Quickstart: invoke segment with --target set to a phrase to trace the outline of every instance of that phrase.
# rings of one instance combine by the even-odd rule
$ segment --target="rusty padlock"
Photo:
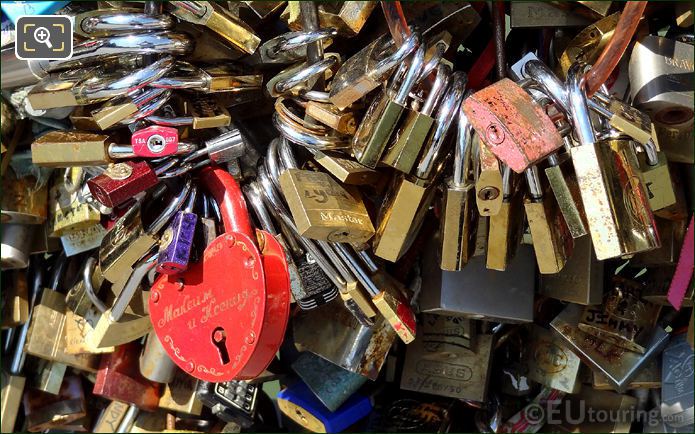
[[[182,275],[161,275],[153,286],[149,300],[150,316],[154,329],[168,355],[186,372],[201,380],[215,382],[256,378],[273,359],[283,340],[289,314],[290,300],[290,283],[285,254],[281,246],[273,236],[265,231],[252,229],[243,194],[230,173],[218,167],[207,167],[200,172],[199,179],[219,205],[226,233],[219,236],[206,247],[202,261],[192,265]]]
[[[521,173],[530,166],[543,159],[563,145],[562,138],[551,119],[524,89],[509,79],[503,79],[477,92],[463,102],[463,108],[471,123],[490,151],[517,173]]]

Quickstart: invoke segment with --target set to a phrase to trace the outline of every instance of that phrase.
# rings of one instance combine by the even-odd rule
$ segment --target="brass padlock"
[[[590,25],[578,33],[569,43],[560,57],[560,61],[558,64],[559,75],[564,78],[572,64],[578,61],[587,64],[593,64],[603,50],[606,45],[612,38],[620,16],[620,12],[616,12]]]
[[[436,78],[420,110],[416,111],[409,110],[398,131],[394,136],[382,160],[383,163],[407,174],[411,171],[434,122],[433,113],[444,94],[448,85],[452,69],[447,64],[440,64],[437,69]],[[369,120],[365,118],[363,122]]]
[[[520,187],[517,175],[507,166],[503,164],[500,189],[501,205],[498,212],[489,218],[489,230],[488,234],[486,268],[501,271],[505,271],[510,262],[515,255],[520,244],[525,224],[523,208],[523,191]]]
[[[450,87],[437,115],[437,124],[428,137],[426,146],[416,168],[413,176],[398,175],[394,178],[393,185],[383,203],[378,219],[378,225],[373,245],[375,255],[393,262],[397,261],[407,250],[421,226],[426,212],[434,196],[433,182],[437,180],[443,169],[442,161],[447,154],[446,139],[451,125],[460,107],[463,97],[466,80],[464,73],[458,71],[453,74]]]
[[[590,22],[590,19],[570,11],[559,8],[554,4],[546,2],[532,1],[527,2],[512,2],[510,12],[510,23],[512,29],[517,28],[535,28],[548,27],[552,28],[575,27],[587,26]]]
[[[52,131],[36,139],[32,144],[32,162],[38,166],[53,167],[92,166],[113,162],[108,151],[109,144],[114,143],[108,135],[97,134],[80,131]]]
[[[372,1],[357,1],[353,2],[345,2],[334,4],[318,4],[318,24],[320,28],[332,27],[337,28],[341,35],[350,37],[358,34],[377,5]],[[281,14],[280,19],[286,22],[290,29],[295,30],[299,30],[303,29],[299,4],[295,2],[288,2],[287,7]]]
[[[524,206],[536,256],[539,270],[541,274],[552,274],[560,272],[571,255],[574,243],[563,217],[552,195],[544,194],[544,190],[548,191],[542,184],[535,165],[525,171],[529,193],[524,202]]]
[[[655,212],[671,206],[676,203],[676,194],[671,177],[669,166],[666,157],[665,153],[658,151],[654,142],[650,141],[641,147],[645,150],[638,157],[651,210]]]
[[[476,187],[476,203],[481,216],[494,216],[498,214],[503,206],[504,197],[503,192],[503,178],[502,174],[503,170],[512,170],[507,166],[500,162],[487,146],[483,145],[479,134],[473,133],[473,139],[474,149],[478,150]],[[507,169],[501,169],[502,165]]]
[[[379,180],[381,176],[380,172],[362,165],[356,161],[340,154],[329,151],[312,151],[315,161],[327,170],[342,183],[352,185],[357,185],[374,184]]]
[[[27,282],[27,272],[20,270],[14,271],[4,272],[2,276],[3,287],[2,296],[2,328],[5,329],[19,326],[27,322],[29,318],[29,298]]]
[[[3,173],[2,180],[2,188],[3,194],[0,198],[1,204],[1,219],[3,224],[9,223],[26,224],[41,224],[46,220],[47,216],[48,183],[32,175],[17,177],[11,166]]]
[[[404,64],[398,69],[392,78],[391,86],[373,101],[362,119],[353,139],[352,146],[357,161],[370,168],[375,168],[380,160],[406,108],[407,99],[411,90],[414,86],[423,66],[425,49],[421,44],[416,50],[411,60],[410,65]],[[403,71],[404,76],[401,82],[399,77]],[[418,40],[419,45],[419,34],[416,33]]]
[[[575,131],[581,145],[570,150],[595,251],[599,260],[629,255],[658,248],[660,243],[653,215],[650,208],[632,144],[629,140],[619,138],[597,143],[589,115],[585,95],[580,83],[584,68],[579,64],[574,64],[568,73],[568,85],[569,99]]]
[[[314,239],[335,242],[353,242],[362,243],[368,241],[374,233],[371,220],[357,191],[352,194],[335,181],[330,175],[320,172],[314,172],[295,169],[286,169],[280,176],[279,181],[300,235]]]
[[[22,398],[26,381],[26,377],[8,374],[3,369],[0,373],[2,382],[0,396],[0,414],[1,428],[2,432],[15,432],[15,424]]]
[[[585,217],[578,185],[573,172],[571,172],[569,158],[562,158],[552,153],[548,158],[549,166],[545,168],[545,174],[556,201],[569,231],[574,239],[582,237],[588,233],[585,222]],[[567,146],[571,139],[568,137],[564,137],[565,142]]]
[[[82,168],[70,168],[64,171],[58,172],[64,174],[54,184],[49,193],[49,205],[52,225],[50,236],[55,237],[61,237],[79,231],[91,228],[91,227],[100,223],[101,215],[99,211],[89,204],[80,202],[79,193],[84,175]]]
[[[474,254],[477,228],[478,210],[475,204],[475,185],[472,181],[472,128],[463,110],[459,109],[458,118],[457,139],[454,156],[454,170],[453,177],[447,181],[446,190],[444,194],[442,221],[440,225],[442,243],[441,248],[441,266],[442,270],[457,271],[462,269]]]

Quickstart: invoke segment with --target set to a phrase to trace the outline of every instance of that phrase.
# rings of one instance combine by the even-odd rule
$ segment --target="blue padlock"
[[[278,405],[283,414],[306,429],[318,433],[330,433],[341,432],[368,415],[372,409],[372,405],[368,397],[355,393],[334,412],[329,411],[315,396],[304,382],[299,381],[278,393],[277,400]]]

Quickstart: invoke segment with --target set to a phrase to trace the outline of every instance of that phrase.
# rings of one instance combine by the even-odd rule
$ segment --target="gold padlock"
[[[369,240],[374,234],[374,229],[367,211],[356,190],[352,194],[327,174],[296,169],[287,169],[280,176],[280,184],[298,230],[299,234],[308,238],[334,242],[352,242],[363,243]]]

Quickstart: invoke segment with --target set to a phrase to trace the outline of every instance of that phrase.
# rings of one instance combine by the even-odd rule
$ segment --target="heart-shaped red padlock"
[[[199,180],[218,203],[226,231],[206,247],[202,261],[190,266],[186,272],[176,275],[161,275],[153,285],[149,301],[150,317],[154,329],[164,348],[175,363],[191,375],[204,381],[219,382],[256,378],[269,365],[282,343],[288,320],[290,302],[289,277],[285,254],[281,246],[273,236],[264,231],[252,229],[244,198],[238,184],[228,172],[216,167],[207,167],[200,172]]]

